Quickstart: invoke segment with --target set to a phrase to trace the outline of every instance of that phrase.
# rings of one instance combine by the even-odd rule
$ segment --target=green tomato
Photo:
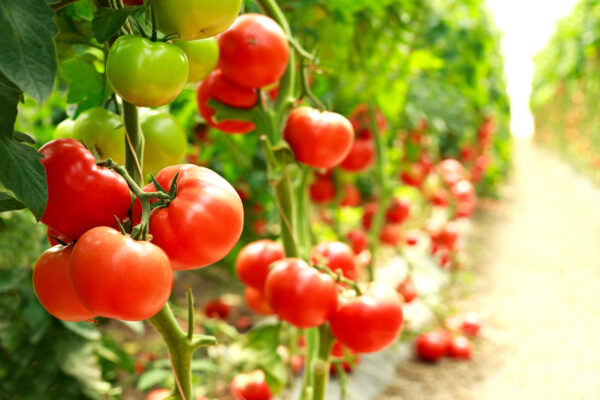
[[[233,22],[240,11],[242,0],[155,0],[155,4],[159,29],[166,34],[178,34],[182,40],[191,40],[212,37],[226,30]]]
[[[96,107],[87,110],[81,113],[74,122],[72,129],[72,137],[83,142],[88,149],[95,148],[98,155],[101,160],[109,158],[122,165],[125,160],[125,143],[123,123],[119,116],[101,107]]]
[[[187,135],[176,119],[172,115],[156,111],[149,111],[141,116],[141,128],[145,138],[144,153],[144,172],[155,174],[162,169],[182,161],[186,153],[187,147]]]
[[[194,83],[205,79],[217,65],[219,60],[219,47],[215,38],[208,38],[206,39],[201,39],[188,41],[177,39],[173,41],[174,44],[183,49],[188,59],[189,65],[189,71],[188,82]]]
[[[54,139],[65,138],[72,138],[73,136],[73,129],[74,123],[75,121],[71,119],[66,119],[58,124],[55,129],[53,136]]]
[[[138,106],[147,107],[156,107],[167,104],[176,98],[183,89],[187,81],[189,66],[186,55],[182,49],[172,44],[161,42],[155,42],[139,36],[127,35],[118,38],[109,51],[106,67],[106,75],[112,87],[118,95],[128,102]]]

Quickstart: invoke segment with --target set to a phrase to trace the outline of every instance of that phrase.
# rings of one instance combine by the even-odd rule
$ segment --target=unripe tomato
[[[166,207],[155,210],[150,218],[150,233],[153,237],[153,243],[163,249],[168,255],[175,270],[186,270],[204,267],[220,260],[225,257],[237,242],[243,230],[243,205],[235,189],[221,176],[209,169],[189,164],[166,167],[156,175],[155,180],[168,191],[174,178],[178,173],[176,197]],[[141,205],[136,200],[133,213],[134,217],[140,215]],[[142,189],[147,192],[156,192],[154,184],[150,183]]]
[[[131,321],[145,320],[156,314],[166,303],[170,295],[173,283],[173,271],[168,257],[158,246],[146,241],[136,241],[111,228],[105,227],[95,227],[80,237],[73,250],[70,267],[70,274],[76,294],[84,306],[97,315],[112,318]]]
[[[100,160],[111,158],[119,164],[123,164],[125,160],[125,139],[122,119],[117,115],[101,107],[95,107],[82,112],[75,121],[72,127],[72,138],[83,142],[90,151],[95,148]]]
[[[215,38],[207,38],[187,41],[179,39],[175,39],[172,43],[184,50],[187,57],[189,65],[189,73],[187,82],[193,83],[198,82],[206,78],[217,65],[219,60],[219,47]]]
[[[386,213],[386,219],[388,222],[401,224],[410,216],[411,210],[411,203],[408,199],[400,198],[394,198],[391,204]]]
[[[340,270],[344,277],[352,280],[356,278],[357,274],[355,259],[355,255],[352,249],[345,243],[336,241],[322,241],[313,248],[311,255],[311,262],[314,264],[321,264],[333,271]]]
[[[58,124],[55,129],[53,136],[54,139],[65,138],[72,138],[73,136],[73,131],[72,133],[74,123],[75,121],[71,119],[66,119]]]
[[[265,296],[263,292],[255,288],[248,286],[245,290],[245,298],[248,305],[251,310],[258,314],[263,315],[270,315],[275,314],[267,301]]]
[[[216,111],[206,104],[211,98],[232,107],[245,109],[252,108],[258,101],[256,90],[242,87],[230,82],[222,73],[220,69],[215,69],[209,76],[198,85],[197,92],[197,99],[199,111],[208,124],[226,133],[246,133],[255,129],[255,125],[251,122],[231,120],[216,121],[212,118]]]
[[[398,293],[403,297],[405,303],[411,303],[418,295],[413,281],[411,277],[409,276],[401,283],[397,289]]]
[[[414,347],[416,355],[423,361],[435,362],[438,361],[446,354],[449,343],[449,334],[445,334],[440,331],[433,331],[419,335],[416,340]]]
[[[271,399],[272,395],[266,382],[264,372],[261,370],[256,370],[248,374],[240,373],[234,377],[230,384],[230,393],[235,400],[267,400]]]
[[[334,183],[328,178],[322,178],[317,176],[315,180],[311,184],[309,187],[309,192],[311,200],[316,204],[326,204],[334,200],[336,196],[336,188]]]
[[[165,34],[178,34],[181,39],[186,40],[190,40],[206,38],[214,36],[224,31],[229,28],[236,18],[241,8],[241,0],[223,0],[216,2],[213,0],[156,0],[155,5],[159,29]]]
[[[336,284],[331,277],[316,270],[308,265],[305,261],[295,258],[287,258],[275,262],[267,278],[265,285],[265,294],[269,304],[278,317],[299,328],[307,328],[319,326],[328,320],[337,307],[337,289]]]
[[[447,352],[448,356],[454,359],[459,360],[470,360],[472,355],[472,343],[467,337],[463,336],[456,336],[451,339],[448,347]]]
[[[219,66],[228,79],[241,86],[251,88],[260,88],[277,82],[282,76],[287,68],[289,56],[289,45],[287,37],[282,28],[272,19],[264,15],[250,13],[239,16],[228,30],[218,37],[220,52]]]
[[[330,320],[331,331],[341,344],[358,353],[370,353],[380,351],[395,341],[402,329],[403,320],[402,303],[399,296],[393,288],[379,284],[371,284],[368,289],[362,295],[351,298],[341,298],[337,309]]]
[[[272,263],[285,257],[284,249],[282,245],[271,240],[263,239],[247,244],[238,254],[235,265],[236,272],[240,280],[247,285],[255,288],[260,291],[264,290],[265,281],[269,272],[269,267]]]
[[[181,162],[186,154],[187,148],[187,135],[176,119],[171,115],[166,113],[155,111],[150,111],[140,116],[141,128],[145,139],[144,148],[144,172],[154,174],[166,167]]]
[[[230,315],[231,311],[231,306],[223,301],[222,299],[217,298],[207,303],[204,307],[204,312],[206,316],[210,318],[225,319]]]
[[[140,36],[126,35],[118,38],[111,47],[106,62],[106,75],[112,87],[118,95],[128,102],[141,107],[156,107],[170,103],[181,93],[187,81],[189,70],[189,66],[186,55],[182,49],[174,45],[163,42],[154,42]]]
[[[340,168],[349,172],[359,172],[368,170],[374,164],[376,157],[376,151],[373,139],[369,138],[357,138],[354,142],[351,148],[341,163]]]
[[[70,258],[73,250],[73,246],[62,246],[58,245],[46,250],[37,261],[34,267],[33,274],[33,286],[37,297],[41,304],[50,314],[59,319],[66,321],[83,321],[94,317],[95,314],[85,308],[75,294],[69,273]]]
[[[284,131],[284,137],[292,149],[298,161],[315,168],[327,169],[338,165],[346,156],[350,150],[353,140],[353,130],[349,121],[340,114],[326,111],[322,111],[309,107],[299,107],[292,111],[287,120]]]
[[[382,229],[379,236],[382,243],[391,246],[398,246],[403,239],[403,235],[402,226],[399,224],[386,224]]]
[[[115,218],[124,219],[130,207],[131,197],[127,183],[120,175],[106,168],[98,167],[92,153],[79,142],[73,139],[56,139],[46,144],[38,151],[45,156],[41,161],[46,171],[46,178],[48,189],[48,201],[41,221],[51,228],[71,238],[76,239],[89,229],[98,226],[116,226]]]
[[[339,204],[342,206],[354,207],[360,205],[361,199],[361,195],[359,189],[353,184],[346,184],[343,186],[344,196]]]
[[[354,229],[347,234],[347,238],[350,243],[355,254],[360,254],[364,250],[368,248],[368,241],[367,234],[361,229]]]

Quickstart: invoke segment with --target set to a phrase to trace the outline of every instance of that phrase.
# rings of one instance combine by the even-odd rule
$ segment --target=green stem
[[[295,234],[294,230],[295,222],[291,182],[287,165],[283,165],[281,178],[275,187],[276,202],[277,202],[279,208],[281,225],[281,233],[285,251],[287,257],[297,257],[301,254],[298,248],[298,244],[295,239]]]
[[[125,131],[125,154],[126,158],[125,167],[136,183],[143,185],[143,171],[142,167],[143,163],[144,138],[139,125],[138,112],[138,107],[124,100],[123,101],[123,116]]]
[[[156,5],[155,7],[156,0],[150,0],[151,15],[152,25],[152,32],[151,41],[154,41],[153,42],[157,40],[157,35],[158,31],[157,24]]]
[[[312,246],[311,240],[309,219],[308,202],[308,182],[312,172],[308,166],[301,166],[300,171],[300,176],[298,185],[295,191],[297,208],[296,211],[296,237],[298,238],[298,242],[301,257],[306,258],[308,257],[308,251]]]
[[[388,203],[389,191],[385,176],[384,162],[387,158],[387,153],[386,144],[383,136],[384,132],[379,132],[374,107],[371,103],[369,109],[372,130],[375,142],[377,156],[375,168],[376,179],[376,183],[379,188],[379,197],[378,201],[379,205],[373,219],[371,228],[369,232],[369,238],[371,258],[368,268],[369,280],[374,281],[374,269],[376,261],[376,253],[380,243],[380,233],[383,225],[386,208]]]
[[[325,400],[327,383],[329,378],[330,363],[329,360],[332,347],[334,343],[334,339],[329,329],[328,324],[324,324],[319,327],[319,348],[316,360],[313,367],[313,385],[314,391],[312,400]]]

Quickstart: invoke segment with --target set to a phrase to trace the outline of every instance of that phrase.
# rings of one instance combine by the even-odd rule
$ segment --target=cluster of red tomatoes
[[[332,275],[319,270],[313,265],[320,265],[349,279],[354,279],[357,275],[357,267],[355,263],[355,254],[349,246],[340,242],[322,242],[315,246],[311,255],[311,265],[300,258],[285,258],[282,246],[270,240],[260,240],[249,244],[241,250],[236,261],[236,271],[241,281],[247,285],[245,294],[250,308],[260,314],[275,314],[281,319],[299,328],[307,328],[316,327],[328,322],[335,338],[344,346],[357,353],[369,353],[378,351],[386,347],[396,339],[402,329],[403,317],[401,300],[393,288],[379,284],[371,284],[359,293],[338,282]]]
[[[48,226],[51,235],[65,243],[53,247],[42,254],[34,269],[33,284],[40,302],[53,316],[68,321],[79,321],[98,316],[127,320],[143,320],[151,317],[163,307],[170,295],[173,282],[173,270],[185,270],[204,267],[221,259],[231,250],[241,235],[243,224],[243,207],[239,197],[231,185],[216,173],[208,169],[192,165],[178,165],[165,168],[158,173],[155,179],[160,186],[168,190],[176,179],[176,193],[160,208],[154,209],[150,217],[149,240],[138,241],[116,229],[117,225],[134,226],[140,222],[141,206],[139,200],[133,201],[128,184],[125,179],[115,172],[97,164],[91,152],[75,139],[56,139],[40,148],[47,177],[48,201],[41,221]],[[158,188],[152,183],[143,188],[143,192],[156,192]]]
[[[446,319],[445,327],[421,334],[416,339],[414,345],[414,350],[417,357],[423,361],[436,362],[445,356],[458,360],[469,360],[472,356],[473,346],[471,341],[468,336],[474,338],[479,335],[481,324],[479,317],[476,313],[470,312],[463,315],[458,315],[452,316]]]

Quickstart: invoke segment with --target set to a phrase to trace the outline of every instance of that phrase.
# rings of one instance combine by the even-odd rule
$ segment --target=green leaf
[[[57,65],[55,50],[53,39],[57,32],[57,28],[53,19],[54,13],[48,4],[43,0],[1,0],[0,5],[0,53],[0,70],[12,81],[40,103],[49,97],[54,85]]]
[[[104,43],[116,34],[117,34],[129,16],[141,10],[145,10],[145,6],[138,6],[134,7],[127,7],[115,10],[107,7],[99,7],[94,16],[92,23],[92,28],[94,36],[99,43]]]
[[[138,381],[137,387],[139,391],[144,391],[155,385],[160,384],[171,377],[171,371],[163,369],[153,369],[143,373],[140,377]]]
[[[0,212],[19,210],[25,208],[24,204],[19,201],[6,192],[0,192]]]
[[[7,136],[11,136],[14,130],[14,126],[18,111],[17,107],[22,95],[22,91],[0,71],[0,135]]]
[[[40,219],[45,209],[47,201],[47,192],[46,175],[45,170],[40,160],[43,156],[34,148],[28,145],[0,136],[0,182],[8,189],[13,192],[15,196],[29,208],[37,219]]]
[[[72,104],[79,103],[75,116],[89,108],[101,106],[108,97],[110,93],[106,80],[105,75],[97,70],[95,65],[104,63],[92,54],[87,53],[75,56],[61,64],[60,75],[70,83],[67,95],[67,103]]]
[[[100,333],[97,328],[93,323],[85,322],[74,322],[60,321],[65,327],[73,332],[79,336],[88,340],[96,340],[100,339]]]
[[[145,327],[143,322],[141,321],[128,321],[118,320],[130,329],[135,333],[139,335],[143,335],[145,331]]]
[[[93,353],[93,346],[87,342],[68,340],[66,339],[56,344],[57,361],[61,370],[62,371],[78,380],[82,387],[81,388],[88,397],[97,398],[99,393],[105,393],[109,391],[111,387],[108,382],[103,381],[102,376],[102,371],[97,358]]]
[[[14,131],[13,134],[14,139],[20,142],[31,144],[35,144],[36,143],[35,139],[31,136],[25,133],[17,131]]]

